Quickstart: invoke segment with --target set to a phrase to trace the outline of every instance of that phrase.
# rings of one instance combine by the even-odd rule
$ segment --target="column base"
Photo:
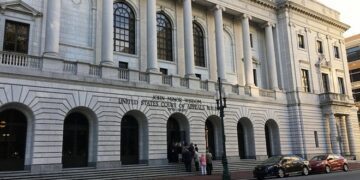
[[[114,62],[112,61],[102,61],[99,63],[103,66],[112,66],[110,67],[114,66]]]
[[[148,72],[155,73],[159,73],[159,69],[155,68],[149,68],[145,71]]]
[[[43,55],[43,57],[54,58],[59,58],[59,54],[56,52],[44,52]]]

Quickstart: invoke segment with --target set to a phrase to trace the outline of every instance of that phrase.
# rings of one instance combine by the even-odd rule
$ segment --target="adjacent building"
[[[235,161],[241,159],[262,159],[279,154],[297,154],[307,158],[320,153],[333,153],[360,157],[360,143],[357,110],[354,104],[348,70],[343,33],[350,27],[339,20],[339,13],[313,0],[157,0],[0,0],[0,171],[29,169],[32,173],[60,171],[64,168],[92,166],[98,168],[119,167],[124,164],[163,164],[177,160],[174,148],[192,142],[197,144],[200,152],[210,151],[217,158],[221,157],[223,140],[219,113],[216,107],[217,82],[218,76],[222,80],[227,102],[224,117],[227,157]]]
[[[355,103],[358,108],[360,107],[359,100],[360,102],[360,33],[356,35],[352,36],[345,39],[346,49],[349,68],[350,78],[352,86],[353,91],[353,95]],[[358,111],[358,119],[360,116],[360,111]]]

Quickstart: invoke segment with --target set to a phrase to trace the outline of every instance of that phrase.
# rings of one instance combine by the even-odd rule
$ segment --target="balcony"
[[[324,93],[319,95],[320,103],[322,105],[348,105],[346,104],[352,105],[353,103],[349,98],[348,96],[344,94],[334,93]]]
[[[197,78],[181,77],[177,75],[165,75],[154,72],[144,72],[132,69],[122,69],[117,67],[92,64],[86,62],[74,61],[69,61],[56,57],[43,56],[43,57],[11,52],[0,52],[0,72],[4,73],[27,76],[29,74],[41,77],[48,77],[50,72],[55,79],[71,79],[77,81],[87,81],[91,83],[95,82],[100,83],[106,83],[111,82],[111,84],[121,86],[132,86],[134,85],[145,88],[151,88],[158,89],[158,86],[168,86],[165,88],[173,88],[174,91],[191,92],[185,89],[190,89],[195,92],[213,95],[218,87],[216,81],[206,80],[201,80]],[[265,97],[269,99],[285,99],[285,94],[281,92],[276,92],[271,90],[267,90],[256,88],[252,88],[235,84],[230,84],[225,82],[223,85],[225,91],[231,96],[238,98]],[[277,94],[283,94],[278,97]]]

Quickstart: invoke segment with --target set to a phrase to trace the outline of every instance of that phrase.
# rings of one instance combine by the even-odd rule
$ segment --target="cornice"
[[[275,10],[277,9],[276,3],[273,2],[269,0],[248,0],[252,2],[253,2],[262,6],[270,9]]]
[[[350,28],[350,26],[337,20],[326,16],[317,12],[306,7],[298,4],[291,1],[285,1],[285,2],[278,4],[278,10],[285,9],[290,9],[298,12],[305,15],[316,19],[324,22],[331,25],[341,29],[345,31]]]

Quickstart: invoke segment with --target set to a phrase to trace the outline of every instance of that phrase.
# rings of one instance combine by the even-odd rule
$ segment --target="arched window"
[[[135,54],[135,15],[133,11],[128,4],[122,1],[114,3],[113,7],[114,23],[114,51],[127,53],[131,54]]]
[[[169,19],[163,12],[159,12],[158,14],[157,12],[157,43],[158,55],[158,59],[173,61],[172,35],[172,26]]]
[[[194,54],[195,66],[207,67],[206,66],[205,60],[204,41],[204,34],[202,29],[198,23],[194,22],[193,25],[193,32],[194,50]]]

